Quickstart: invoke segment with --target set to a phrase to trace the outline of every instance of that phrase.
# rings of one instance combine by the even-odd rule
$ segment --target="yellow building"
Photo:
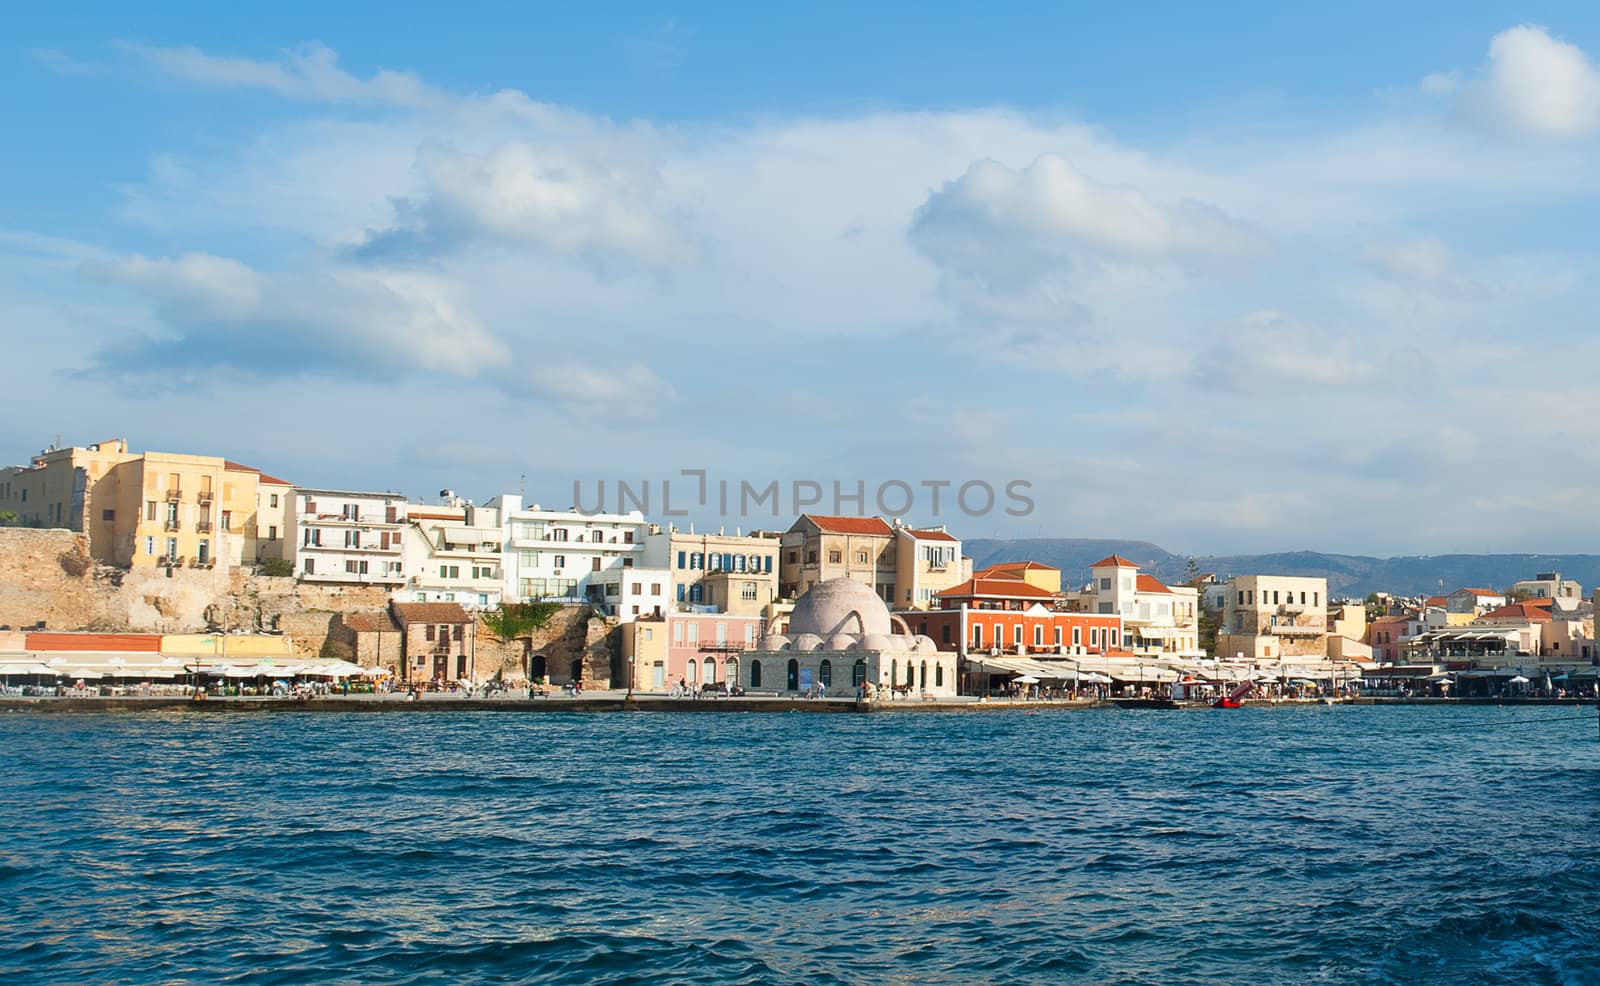
[[[116,439],[84,447],[44,450],[26,466],[0,470],[0,509],[15,510],[22,525],[63,528],[87,534],[91,556],[102,563],[120,566],[175,565],[206,567],[252,564],[271,555],[269,547],[284,537],[282,514],[291,487],[287,483],[220,457],[157,452],[131,453],[125,440]],[[263,503],[277,503],[264,512]]]

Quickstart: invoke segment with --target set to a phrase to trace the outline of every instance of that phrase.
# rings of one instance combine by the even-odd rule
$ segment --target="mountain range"
[[[1588,592],[1600,583],[1600,554],[1462,554],[1384,558],[1303,551],[1255,555],[1195,556],[1196,571],[1226,577],[1237,574],[1291,575],[1327,578],[1330,598],[1363,597],[1374,591],[1413,596],[1447,593],[1461,587],[1504,588],[1540,573],[1557,572],[1582,584]],[[1088,582],[1090,565],[1111,554],[1121,555],[1166,582],[1180,584],[1189,578],[1189,557],[1174,554],[1150,542],[1113,539],[1034,538],[1030,539],[980,539],[964,542],[976,569],[1000,562],[1034,560],[1062,569],[1064,587]]]

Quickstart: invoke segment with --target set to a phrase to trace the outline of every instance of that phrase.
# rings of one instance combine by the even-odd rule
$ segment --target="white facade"
[[[1076,602],[1080,611],[1121,616],[1123,621],[1123,647],[1141,656],[1201,658],[1206,655],[1199,645],[1199,591],[1192,587],[1169,587],[1152,576],[1139,573],[1137,566],[1118,556],[1112,556],[1091,567],[1092,583]]]
[[[586,514],[575,510],[551,511],[534,504],[524,509],[519,495],[504,495],[491,500],[486,506],[499,512],[504,539],[502,597],[509,601],[565,600],[604,601],[604,585],[622,570],[641,566],[648,524],[637,510],[624,514]]]
[[[664,615],[670,608],[669,601],[672,588],[671,572],[665,568],[633,566],[613,569],[602,574],[600,598],[608,615],[614,615],[622,622],[630,622],[641,617],[655,617]]]
[[[391,594],[394,599],[404,602],[455,602],[470,610],[494,608],[501,604],[504,585],[502,558],[504,532],[495,509],[456,502],[441,506],[411,504],[404,539],[404,564],[408,577],[404,586]]]
[[[290,535],[284,551],[300,581],[313,583],[400,586],[407,580],[404,556],[404,541],[408,503],[402,494],[295,488],[285,509],[285,525]]]

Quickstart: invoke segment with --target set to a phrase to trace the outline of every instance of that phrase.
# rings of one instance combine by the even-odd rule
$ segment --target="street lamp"
[[[632,701],[635,682],[635,666],[636,656],[630,654],[628,657],[629,673],[628,678],[628,688],[626,700]]]

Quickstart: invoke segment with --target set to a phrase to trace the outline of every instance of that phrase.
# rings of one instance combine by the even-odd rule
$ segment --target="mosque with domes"
[[[913,634],[903,618],[891,614],[872,587],[845,577],[815,583],[795,604],[785,633],[771,633],[761,639],[756,649],[744,651],[740,667],[741,684],[749,691],[808,691],[819,685],[830,695],[852,697],[869,681],[877,694],[936,699],[951,698],[957,695],[956,653],[940,651],[931,637]]]

